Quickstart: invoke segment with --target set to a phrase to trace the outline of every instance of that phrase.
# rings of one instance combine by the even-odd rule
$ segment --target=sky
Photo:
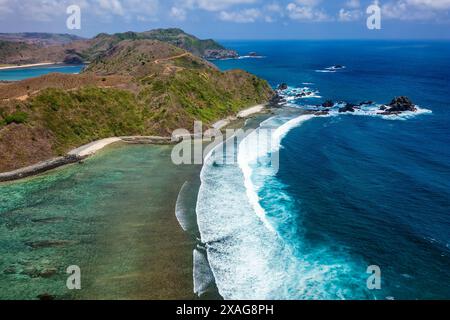
[[[90,38],[101,32],[111,33],[129,31],[143,31],[157,28],[178,27],[201,38],[226,39],[450,39],[450,0],[220,0],[0,0],[0,32],[40,32],[71,33]],[[67,8],[72,5],[80,6],[81,13],[81,30],[69,30],[66,25]],[[369,30],[366,22],[369,16],[365,10],[375,2],[381,9],[381,29]]]

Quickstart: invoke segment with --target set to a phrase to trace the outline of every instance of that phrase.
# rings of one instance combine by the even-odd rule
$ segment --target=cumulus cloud
[[[331,17],[322,9],[317,7],[322,0],[297,0],[288,4],[286,8],[288,17],[294,20],[307,22],[308,21],[313,22],[330,21]]]
[[[342,22],[348,22],[355,21],[359,20],[362,16],[362,12],[359,10],[350,10],[340,9],[339,14],[338,20]]]
[[[261,17],[261,11],[257,9],[253,8],[251,9],[247,9],[239,11],[229,12],[224,11],[220,12],[219,18],[223,21],[233,22],[238,23],[250,23],[254,22],[259,18]]]
[[[360,8],[361,6],[360,0],[348,0],[345,5],[347,8],[354,9]]]
[[[61,17],[65,17],[66,13],[66,8],[71,5],[76,5],[80,6],[86,15],[93,15],[105,19],[113,17],[121,17],[128,20],[135,19],[142,21],[150,20],[154,20],[157,16],[159,5],[159,0],[5,0],[0,0],[0,14],[10,14],[28,20],[46,22]]]
[[[187,16],[187,13],[185,9],[176,7],[172,7],[169,15],[176,20],[181,21],[182,21],[186,20]]]
[[[255,3],[258,0],[177,0],[176,3],[176,7],[180,8],[195,9],[200,9],[208,11],[217,11],[224,10],[237,5],[241,5],[246,4],[246,5]]]
[[[338,21],[345,22],[357,21],[358,20],[363,16],[363,13],[360,8],[361,6],[360,0],[348,0],[345,4],[346,8],[342,8],[339,10],[338,17]]]
[[[383,4],[382,9],[383,18],[384,17],[388,19],[409,20],[430,20],[434,19],[437,20],[448,19],[448,11],[450,8],[450,0],[395,0]]]

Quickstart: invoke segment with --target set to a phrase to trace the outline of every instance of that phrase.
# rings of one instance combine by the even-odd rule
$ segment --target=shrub
[[[7,125],[11,124],[12,123],[20,124],[25,123],[28,117],[28,114],[24,112],[15,112],[5,117],[4,121],[5,121]]]

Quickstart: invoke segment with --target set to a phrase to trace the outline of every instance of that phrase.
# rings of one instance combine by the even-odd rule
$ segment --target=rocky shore
[[[316,106],[311,112],[318,116],[329,115],[333,108],[338,108],[338,113],[354,113],[366,106],[375,106],[375,102],[371,101],[364,101],[357,104],[343,101],[337,102],[330,100],[326,100],[321,104]],[[390,103],[379,106],[378,109],[377,114],[385,116],[396,115],[400,115],[406,112],[417,112],[418,108],[409,97],[403,96],[397,96]],[[286,83],[282,83],[276,88],[276,93],[270,101],[269,106],[273,108],[279,108],[287,104],[286,91],[290,88]],[[294,96],[297,98],[303,98],[313,94],[307,91],[305,92],[298,93]]]
[[[220,49],[212,49],[210,50],[206,50],[204,56],[205,59],[210,60],[216,60],[231,59],[235,59],[239,57],[239,55],[236,51],[232,50]]]

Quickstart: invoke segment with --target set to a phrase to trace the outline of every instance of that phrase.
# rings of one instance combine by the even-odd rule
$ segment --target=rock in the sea
[[[219,49],[209,49],[211,50],[206,50],[205,53],[204,58],[210,60],[214,60],[231,59],[235,59],[239,57],[238,53],[237,52],[233,50]]]
[[[405,96],[401,96],[393,99],[389,105],[388,105],[383,114],[387,115],[398,114],[402,113],[403,112],[410,111],[414,112],[418,110],[417,109],[413,102],[407,97]],[[382,110],[381,107],[380,110]]]
[[[279,85],[277,89],[281,91],[283,91],[288,89],[288,85],[285,83],[283,83]]]
[[[319,111],[314,113],[314,115],[319,116],[329,115],[329,111],[325,110],[321,111]]]
[[[345,105],[346,106],[339,109],[339,113],[354,112],[355,112],[355,108],[356,106],[354,104],[348,103]]]
[[[330,100],[325,101],[322,105],[322,107],[327,108],[332,108],[334,106],[334,102]]]
[[[268,104],[270,108],[278,108],[282,106],[286,101],[283,97],[278,94],[275,94],[270,100]]]
[[[375,102],[371,101],[364,101],[360,103],[359,102],[358,106],[369,105],[371,105]]]
[[[405,96],[401,96],[393,99],[389,105],[389,110],[392,111],[414,111],[416,110],[415,106],[411,100],[407,97]]]

